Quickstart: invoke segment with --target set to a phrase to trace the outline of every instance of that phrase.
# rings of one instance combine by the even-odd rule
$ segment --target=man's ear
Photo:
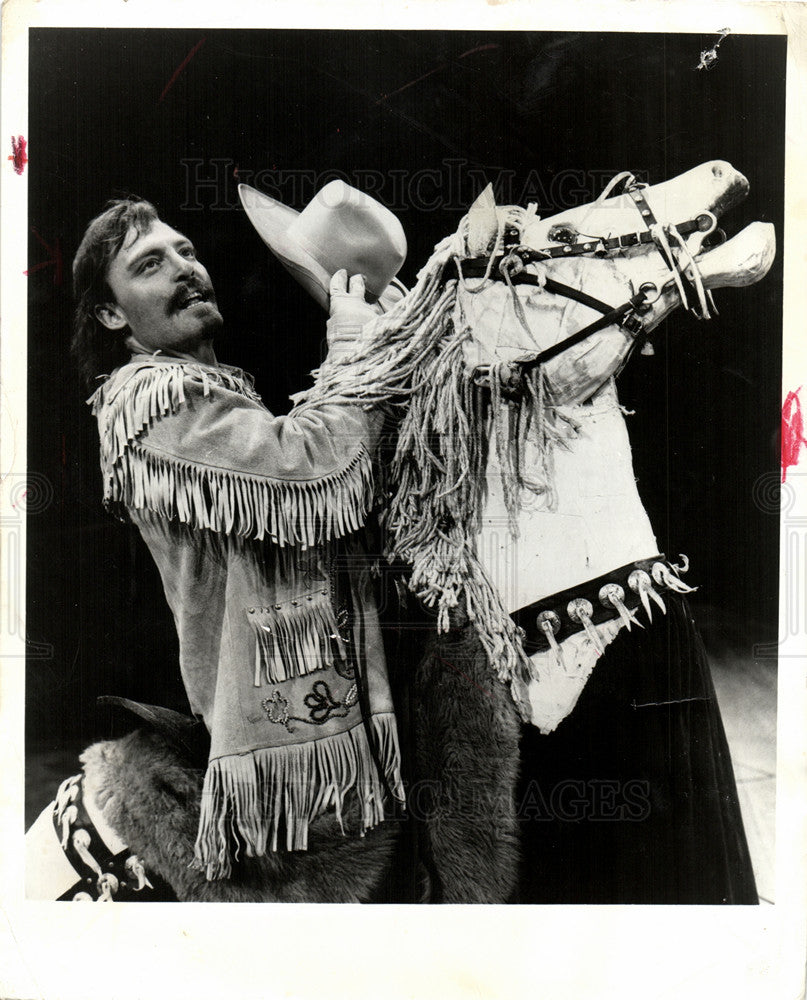
[[[127,320],[124,313],[117,304],[110,302],[96,305],[94,310],[94,314],[97,320],[104,326],[111,330],[120,330],[127,326]]]

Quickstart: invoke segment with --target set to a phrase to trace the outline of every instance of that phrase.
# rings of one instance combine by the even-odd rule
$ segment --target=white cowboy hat
[[[389,210],[374,199],[340,180],[334,180],[324,186],[301,213],[245,184],[238,186],[239,196],[249,219],[263,240],[286,268],[324,308],[328,310],[330,281],[336,270],[345,269],[349,275],[363,273],[367,292],[379,300],[403,264],[407,250],[406,238],[400,222]],[[395,293],[384,297],[388,305],[401,296]]]

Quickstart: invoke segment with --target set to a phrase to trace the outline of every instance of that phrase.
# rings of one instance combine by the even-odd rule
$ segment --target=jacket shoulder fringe
[[[308,743],[259,749],[248,754],[224,756],[210,761],[204,781],[201,815],[193,865],[211,881],[230,877],[233,861],[243,850],[247,857],[259,857],[278,851],[281,825],[285,830],[285,849],[292,852],[307,851],[310,823],[330,808],[342,827],[345,804],[351,798],[358,807],[359,836],[384,821],[384,784],[374,763],[363,722],[349,730]],[[393,713],[379,713],[370,719],[385,774],[386,783],[399,802],[404,796],[400,773],[400,753]]]
[[[228,366],[211,367],[190,362],[176,363],[154,361],[132,362],[119,369],[87,399],[93,415],[104,422],[102,441],[106,459],[114,461],[155,419],[177,411],[186,402],[185,385],[188,381],[201,385],[205,397],[215,387],[232,391],[262,406],[261,398],[254,390],[251,379],[246,373]]]
[[[346,468],[317,480],[302,482],[272,480],[175,459],[133,444],[111,466],[105,492],[105,505],[144,509],[197,529],[261,540],[267,539],[281,546],[313,547],[344,536],[361,528],[372,503],[373,491],[372,459],[362,444]]]
[[[151,450],[140,443],[139,438],[157,418],[176,412],[186,402],[185,383],[188,378],[202,385],[205,396],[213,386],[231,390],[255,401],[260,401],[244,378],[232,370],[207,370],[203,366],[162,364],[142,367],[132,373],[125,385],[105,383],[89,400],[99,421],[105,505],[112,509],[123,507],[146,510],[195,528],[260,540],[267,539],[279,545],[312,547],[347,535],[361,528],[373,501],[373,460],[362,443],[343,469],[312,481],[274,480],[178,459]]]

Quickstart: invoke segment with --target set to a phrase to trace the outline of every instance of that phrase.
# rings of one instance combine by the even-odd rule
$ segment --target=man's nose
[[[171,261],[174,272],[174,276],[176,280],[183,280],[193,275],[195,266],[195,260],[182,255],[172,250]]]

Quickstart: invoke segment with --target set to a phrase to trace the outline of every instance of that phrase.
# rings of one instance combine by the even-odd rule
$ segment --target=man
[[[280,872],[271,852],[304,852],[325,823],[327,847],[347,856],[332,836],[336,830],[363,835],[384,820],[384,802],[402,798],[397,737],[375,609],[366,582],[353,570],[361,556],[356,541],[372,496],[372,455],[381,417],[358,406],[327,405],[301,416],[273,417],[264,407],[245,373],[217,362],[212,341],[223,323],[210,278],[188,238],[162,221],[148,202],[126,200],[114,202],[89,225],[76,256],[73,273],[77,303],[73,351],[87,382],[104,378],[90,399],[99,427],[105,503],[135,522],[159,569],[179,635],[181,672],[192,710],[210,732],[210,750],[193,858],[167,853],[159,823],[146,830],[120,807],[127,788],[115,785],[127,767],[104,771],[104,817],[143,859],[185,898],[354,899],[368,896],[374,872],[391,853],[391,836],[363,841],[363,872],[345,870],[342,882],[331,871],[293,866]],[[328,340],[344,354],[379,308],[366,304],[363,277],[332,269]],[[360,234],[365,223],[397,253],[402,237],[379,204],[361,196],[331,213],[321,226],[342,230],[345,212]],[[269,858],[273,884],[264,896],[218,896],[184,873],[190,860],[207,878],[248,885],[243,858]],[[294,890],[284,896],[283,879],[296,881]]]

